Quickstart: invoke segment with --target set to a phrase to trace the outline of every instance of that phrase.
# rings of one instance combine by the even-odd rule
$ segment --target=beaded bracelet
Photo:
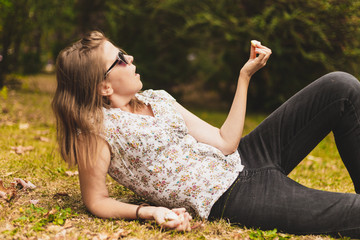
[[[136,210],[136,219],[140,219],[139,215],[139,211],[141,207],[148,206],[150,205],[146,203],[143,203],[139,205]]]

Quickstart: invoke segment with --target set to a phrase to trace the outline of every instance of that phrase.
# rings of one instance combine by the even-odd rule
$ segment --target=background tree
[[[13,1],[7,0],[0,0],[0,12],[2,13],[0,16],[0,23],[1,29],[0,36],[2,47],[0,53],[2,56],[2,60],[0,66],[0,87],[4,86],[3,85],[4,79],[4,75],[9,72],[15,70],[17,63],[19,55],[20,50],[20,46],[24,28],[23,22],[27,19],[27,12],[26,7],[28,7],[26,0]]]
[[[41,71],[46,61],[55,57],[51,54],[53,46],[61,43],[62,47],[69,38],[74,38],[74,35],[69,35],[73,30],[66,32],[68,24],[63,20],[65,16],[71,15],[73,11],[73,6],[65,3],[74,1],[70,0],[63,0],[65,1],[55,0],[50,2],[43,0],[19,0],[15,1],[7,0],[0,0],[0,10],[2,14],[0,16],[0,36],[1,42],[0,49],[3,59],[0,63],[0,87],[3,86],[6,74],[11,73],[21,73],[26,74],[37,73]],[[64,33],[66,33],[66,37],[61,37]],[[71,23],[71,29],[73,29],[73,23]]]
[[[335,70],[343,70],[360,77],[358,65],[360,58],[360,0],[204,0],[200,1],[184,0],[98,0],[91,1],[77,0],[54,0],[49,2],[44,0],[0,0],[0,52],[3,56],[3,60],[0,64],[0,88],[3,83],[4,75],[11,73],[32,73],[39,72],[47,61],[54,62],[59,51],[87,31],[93,29],[101,30],[123,48],[136,57],[136,63],[146,88],[164,88],[181,98],[181,92],[174,92],[175,87],[196,82],[198,87],[216,92],[223,101],[231,101],[239,70],[248,59],[250,40],[256,39],[273,49],[273,54],[268,66],[255,75],[251,84],[249,95],[249,108],[253,110],[272,110],[296,91],[324,73]]]

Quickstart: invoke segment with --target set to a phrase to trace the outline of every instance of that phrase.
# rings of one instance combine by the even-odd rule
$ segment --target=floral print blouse
[[[203,218],[207,218],[213,205],[224,192],[229,188],[243,168],[238,151],[226,156],[216,148],[197,141],[189,134],[182,115],[178,113],[173,105],[175,99],[163,90],[147,90],[135,95],[138,99],[151,106],[154,116],[134,114],[116,108],[104,109],[104,137],[110,146],[112,153],[111,163],[108,172],[113,179],[153,203],[170,208],[179,207],[184,207],[190,212],[195,213]]]

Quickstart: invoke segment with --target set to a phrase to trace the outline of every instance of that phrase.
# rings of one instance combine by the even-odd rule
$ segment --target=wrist
[[[249,87],[251,76],[244,74],[240,74],[238,79],[237,86],[239,88],[243,88],[247,89]]]
[[[154,218],[154,213],[156,209],[156,207],[152,206],[143,206],[138,209],[137,219],[138,217],[138,219],[153,220]]]
[[[246,80],[248,83],[250,80],[252,75],[247,72],[247,71],[242,70],[240,71],[239,80]]]

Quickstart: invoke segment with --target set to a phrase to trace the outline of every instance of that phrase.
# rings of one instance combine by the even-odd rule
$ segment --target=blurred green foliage
[[[5,74],[12,72],[31,73],[38,72],[47,61],[54,61],[59,50],[80,37],[83,32],[95,29],[103,31],[115,43],[135,57],[138,71],[142,76],[146,88],[162,88],[171,92],[174,86],[196,82],[201,82],[204,89],[217,91],[224,101],[231,102],[239,71],[248,58],[249,54],[250,40],[256,39],[272,49],[273,53],[268,65],[254,76],[249,91],[249,107],[253,110],[272,110],[299,89],[323,74],[336,70],[346,71],[360,77],[358,65],[360,58],[360,0],[204,0],[198,1],[186,0],[53,0],[0,0],[0,52],[3,56],[0,66],[0,89]],[[177,97],[181,97],[181,92],[173,93]]]

